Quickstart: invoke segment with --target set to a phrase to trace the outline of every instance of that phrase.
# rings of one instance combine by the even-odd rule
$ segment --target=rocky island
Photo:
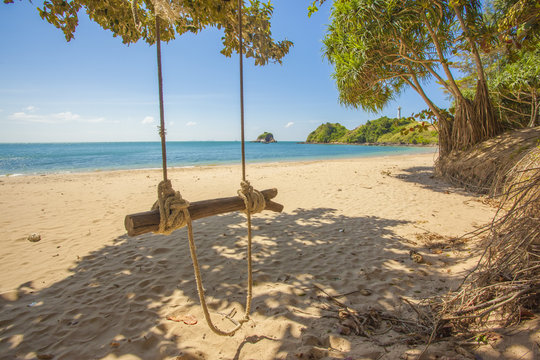
[[[264,132],[263,134],[259,135],[255,141],[253,142],[266,143],[273,143],[277,142],[274,138],[273,134],[268,132]]]

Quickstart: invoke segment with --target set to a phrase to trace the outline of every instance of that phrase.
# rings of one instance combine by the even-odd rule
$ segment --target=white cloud
[[[186,123],[186,126],[193,126],[197,125],[197,123],[193,121],[190,121]]]
[[[16,112],[8,116],[9,119],[36,122],[46,122],[45,120],[40,117],[41,116],[28,114],[24,112]]]
[[[24,110],[28,111],[29,112],[33,112],[37,110],[37,108],[35,106],[31,105],[29,106],[27,106]]]
[[[144,124],[150,124],[154,122],[154,118],[151,116],[146,116],[142,121],[141,123]]]
[[[14,119],[21,119],[27,117],[27,115],[23,112],[16,112],[9,116],[9,118]]]
[[[288,122],[285,126],[285,128],[288,128],[294,125],[294,122]]]
[[[57,119],[63,122],[67,122],[79,120],[80,119],[80,115],[76,114],[74,114],[68,111],[69,112],[62,112],[55,114],[50,115],[51,118]]]
[[[86,123],[95,123],[102,122],[106,119],[102,117],[96,118],[84,118],[77,114],[67,111],[68,112],[63,112],[51,114],[32,114],[24,112],[16,112],[8,116],[9,119],[40,123],[46,123],[53,124],[73,122]],[[33,112],[35,108],[32,107],[31,111]]]
[[[81,121],[79,122],[92,123],[100,123],[105,121],[105,119],[104,117],[101,117],[97,118],[92,118],[84,119]],[[118,121],[115,121],[115,123],[118,123]]]

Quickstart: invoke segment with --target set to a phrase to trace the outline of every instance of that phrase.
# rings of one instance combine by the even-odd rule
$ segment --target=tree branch
[[[528,117],[531,115],[527,113],[523,113],[513,109],[509,108],[506,107],[500,104],[498,106],[503,109],[505,110],[521,116]]]
[[[424,12],[420,13],[423,21],[426,26],[434,44],[442,66],[445,73],[448,79],[449,87],[453,89],[452,93],[456,99],[464,100],[464,97],[455,81],[455,80],[450,70],[441,48],[439,41],[435,32],[428,20]]]
[[[412,70],[408,64],[409,71],[410,71],[412,75],[411,77],[414,83],[414,85],[412,84],[408,78],[403,78],[404,81],[411,86],[414,90],[418,92],[420,96],[421,96],[428,106],[437,117],[437,118],[442,119],[442,115],[438,108],[429,98],[424,91],[419,82],[416,76],[412,71]]]
[[[476,45],[472,39],[463,18],[460,10],[457,6],[453,6],[452,8],[457,17],[464,35],[468,42],[471,49],[477,70],[478,76],[480,81],[484,83],[486,82],[485,76],[481,59]]]
[[[406,55],[402,53],[400,48],[400,56],[407,60],[411,61],[412,62],[417,62],[424,66],[428,72],[434,76],[448,91],[456,97],[453,90],[448,84],[438,73],[433,70],[431,66],[428,66],[421,62],[422,61],[412,59],[410,58]],[[411,48],[401,36],[399,36],[400,42],[401,46],[402,45],[410,51],[415,57],[420,58],[420,56],[412,49]],[[432,62],[437,62],[441,63],[443,62],[439,59],[435,60],[430,61]]]

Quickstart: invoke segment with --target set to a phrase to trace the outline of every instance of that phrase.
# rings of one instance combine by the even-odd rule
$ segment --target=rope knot
[[[246,213],[257,213],[262,211],[265,209],[266,203],[265,199],[263,195],[260,191],[254,189],[247,180],[241,181],[241,189],[237,192],[239,197],[241,197],[244,201],[246,209],[243,211]]]
[[[175,230],[184,227],[191,220],[188,208],[190,204],[187,200],[183,199],[179,191],[175,191],[172,187],[171,180],[164,180],[159,183],[158,188],[158,199],[152,208],[152,210],[159,209],[160,215],[160,223],[157,233],[164,234],[170,234]]]

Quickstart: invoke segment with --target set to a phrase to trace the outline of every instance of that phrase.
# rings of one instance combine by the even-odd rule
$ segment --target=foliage
[[[433,76],[455,97],[461,96],[450,71],[451,55],[466,49],[468,45],[461,33],[456,30],[456,12],[446,1],[409,1],[377,0],[339,0],[334,3],[331,23],[324,41],[326,57],[334,66],[335,71],[333,75],[340,91],[340,101],[346,105],[355,107],[360,106],[365,109],[375,111],[379,110],[402,91],[405,86],[410,86],[422,96],[436,114],[437,110],[422,89],[422,80]],[[477,2],[473,1],[466,7],[467,21],[473,23],[478,6]],[[437,72],[443,69],[447,79]]]
[[[334,66],[334,78],[338,87],[341,103],[354,107],[360,106],[365,110],[378,111],[398,94],[414,72],[415,78],[423,78],[427,76],[427,71],[413,61],[403,61],[402,50],[406,50],[405,43],[416,55],[426,51],[425,31],[417,26],[409,26],[412,22],[412,18],[418,18],[416,11],[410,7],[404,7],[401,3],[381,0],[373,1],[360,1],[340,0],[335,2],[332,14],[332,22],[324,39],[325,53],[328,59]]]
[[[491,0],[488,4],[492,10],[492,21],[500,42],[504,43],[507,48],[516,47],[514,48],[528,47],[532,48],[538,42],[540,33],[540,6],[537,0]]]
[[[309,134],[307,138],[306,142],[311,143],[326,143],[337,142],[342,136],[346,134],[348,130],[343,126],[338,123],[325,123],[327,124],[322,124],[314,131]]]
[[[510,123],[515,123],[532,127],[540,123],[539,119],[540,115],[540,46],[539,41],[536,48],[531,51],[523,48],[516,53],[514,57],[504,57],[497,62],[498,69],[494,70],[490,80],[491,87],[493,90],[493,95],[496,100],[496,104],[502,116]]]
[[[160,38],[164,41],[169,41],[187,32],[197,33],[206,28],[213,27],[223,30],[224,34],[222,40],[224,47],[220,53],[230,57],[233,51],[239,49],[236,1],[206,0],[194,1],[174,0],[170,1],[158,0],[145,0],[135,1],[133,13],[131,1],[123,0],[44,0],[38,10],[41,18],[63,31],[67,42],[74,38],[80,11],[84,10],[90,19],[99,24],[103,29],[111,31],[115,37],[120,36],[125,44],[134,43],[141,39],[152,45],[156,41],[155,26],[156,12],[161,20]],[[258,0],[250,0],[249,5],[243,7],[243,51],[246,56],[254,58],[256,65],[264,65],[271,61],[280,63],[292,45],[289,40],[276,41],[271,37],[270,21],[273,11],[273,7],[270,2],[265,3]],[[4,3],[13,3],[15,0],[4,0]],[[137,27],[134,20],[134,14],[137,19]]]
[[[499,67],[499,70],[493,78],[493,83],[495,87],[503,87],[516,93],[523,92],[528,92],[534,89],[540,89],[540,43],[537,43],[537,47],[532,51],[521,51],[515,54],[515,60],[508,58],[503,59],[498,63]]]
[[[327,0],[314,0],[312,3],[312,5],[308,6],[308,17],[311,17],[314,13],[318,11],[319,6],[320,6]]]
[[[540,103],[540,6],[537,0],[493,0],[489,3],[493,14],[488,20],[497,31],[498,37],[491,52],[486,52],[485,57],[496,55],[496,59],[488,70],[490,85],[493,90],[493,96],[500,115],[510,126],[534,126],[539,123]]]

